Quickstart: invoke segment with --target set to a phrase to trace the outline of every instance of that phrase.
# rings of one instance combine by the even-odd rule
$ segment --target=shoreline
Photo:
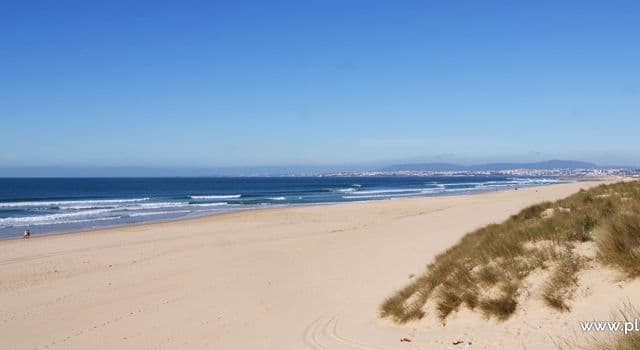
[[[193,221],[203,219],[207,219],[245,212],[272,210],[302,207],[345,205],[361,203],[367,203],[383,201],[411,200],[419,198],[456,197],[472,196],[490,193],[519,190],[516,188],[509,188],[507,189],[489,189],[485,191],[481,191],[466,193],[446,193],[435,195],[419,195],[407,197],[385,198],[343,202],[308,203],[298,204],[287,204],[275,205],[263,208],[259,207],[231,210],[224,212],[207,214],[189,217],[182,217],[163,220],[162,219],[145,222],[105,226],[86,229],[82,229],[67,231],[57,231],[33,235],[28,239],[41,239],[45,237],[49,237],[67,235],[75,235],[96,233],[130,227],[144,227],[149,226]],[[554,183],[522,187],[520,189],[554,186],[570,183],[579,183],[600,182],[615,181],[615,179],[609,178],[590,178],[577,180],[563,179],[571,182]],[[5,241],[22,240],[24,239],[20,233],[15,237],[0,237],[0,244]]]
[[[493,349],[497,343],[506,348],[518,348],[521,341],[527,341],[529,349],[549,349],[548,333],[554,336],[572,329],[558,321],[534,319],[543,328],[533,331],[517,323],[508,323],[508,327],[475,317],[464,318],[465,326],[444,327],[440,324],[392,325],[378,317],[379,305],[395,290],[405,285],[436,256],[476,228],[504,220],[526,207],[543,201],[563,198],[583,188],[593,187],[604,182],[581,182],[453,196],[422,197],[241,211],[185,220],[35,237],[29,241],[5,240],[0,243],[0,299],[2,303],[0,348],[77,348],[112,349],[167,348],[276,349],[280,350],[321,349],[339,350],[397,348],[402,337],[412,338],[415,346],[433,349],[450,349],[452,341],[465,337],[474,341],[473,349]],[[606,318],[600,307],[593,315]],[[548,317],[547,309],[541,314],[534,317]],[[594,301],[585,299],[590,308]]]

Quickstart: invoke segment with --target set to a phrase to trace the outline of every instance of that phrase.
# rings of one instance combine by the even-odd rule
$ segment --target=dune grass
[[[586,258],[577,256],[573,252],[573,245],[595,239],[599,250],[598,257],[602,262],[625,272],[631,277],[640,276],[640,180],[599,186],[588,190],[583,190],[567,198],[554,202],[545,202],[527,208],[500,224],[488,225],[464,236],[459,243],[437,256],[422,275],[384,301],[380,308],[381,316],[403,323],[425,317],[425,303],[431,300],[435,305],[438,317],[443,320],[462,306],[481,312],[488,317],[505,320],[515,311],[523,280],[537,269],[553,269],[543,288],[543,298],[547,305],[558,310],[569,310],[568,302],[572,297],[577,281],[577,276]]]
[[[543,299],[547,305],[558,310],[569,312],[570,308],[567,302],[572,298],[578,283],[577,273],[581,266],[580,258],[575,256],[569,249],[560,260],[551,276],[546,282],[543,288]]]
[[[616,215],[607,222],[606,229],[602,231],[602,235],[597,240],[600,258],[607,263],[616,267],[634,277],[640,276],[640,215],[637,207],[634,211],[628,212],[623,212]]]

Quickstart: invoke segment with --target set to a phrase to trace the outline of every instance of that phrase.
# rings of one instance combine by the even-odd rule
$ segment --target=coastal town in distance
[[[496,175],[526,177],[584,178],[594,178],[611,176],[630,177],[640,177],[640,169],[636,167],[612,166],[601,166],[590,163],[571,161],[548,161],[533,163],[495,163],[470,166],[464,166],[447,163],[423,163],[395,165],[377,170],[363,171],[345,171],[328,173],[321,176],[352,177],[363,176],[485,176]]]

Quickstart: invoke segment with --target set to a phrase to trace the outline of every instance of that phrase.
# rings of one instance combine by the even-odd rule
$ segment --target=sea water
[[[562,182],[557,179],[529,177],[481,176],[387,177],[260,177],[214,178],[210,177],[194,178],[0,178],[0,238],[20,237],[24,229],[29,228],[34,235],[60,232],[66,232],[112,226],[170,220],[235,211],[269,207],[371,200],[385,200],[397,198],[461,194],[548,184]]]

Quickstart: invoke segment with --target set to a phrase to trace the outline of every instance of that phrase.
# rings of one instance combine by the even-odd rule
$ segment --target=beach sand
[[[607,318],[614,302],[640,296],[636,281],[614,288],[615,275],[590,276],[593,282],[570,314],[561,314],[542,307],[542,302],[526,302],[507,323],[488,321],[478,314],[463,310],[451,317],[446,327],[431,319],[400,326],[378,318],[378,307],[387,296],[410,281],[409,274],[422,272],[433,257],[458,241],[467,232],[484,225],[500,221],[534,203],[561,198],[598,182],[585,182],[461,196],[416,198],[248,211],[180,221],[108,229],[0,242],[0,349],[171,349],[175,348],[238,349],[460,349],[467,345],[451,345],[456,340],[472,341],[472,349],[552,349],[553,339],[578,332],[577,319]],[[399,342],[402,337],[410,338],[412,342]]]

